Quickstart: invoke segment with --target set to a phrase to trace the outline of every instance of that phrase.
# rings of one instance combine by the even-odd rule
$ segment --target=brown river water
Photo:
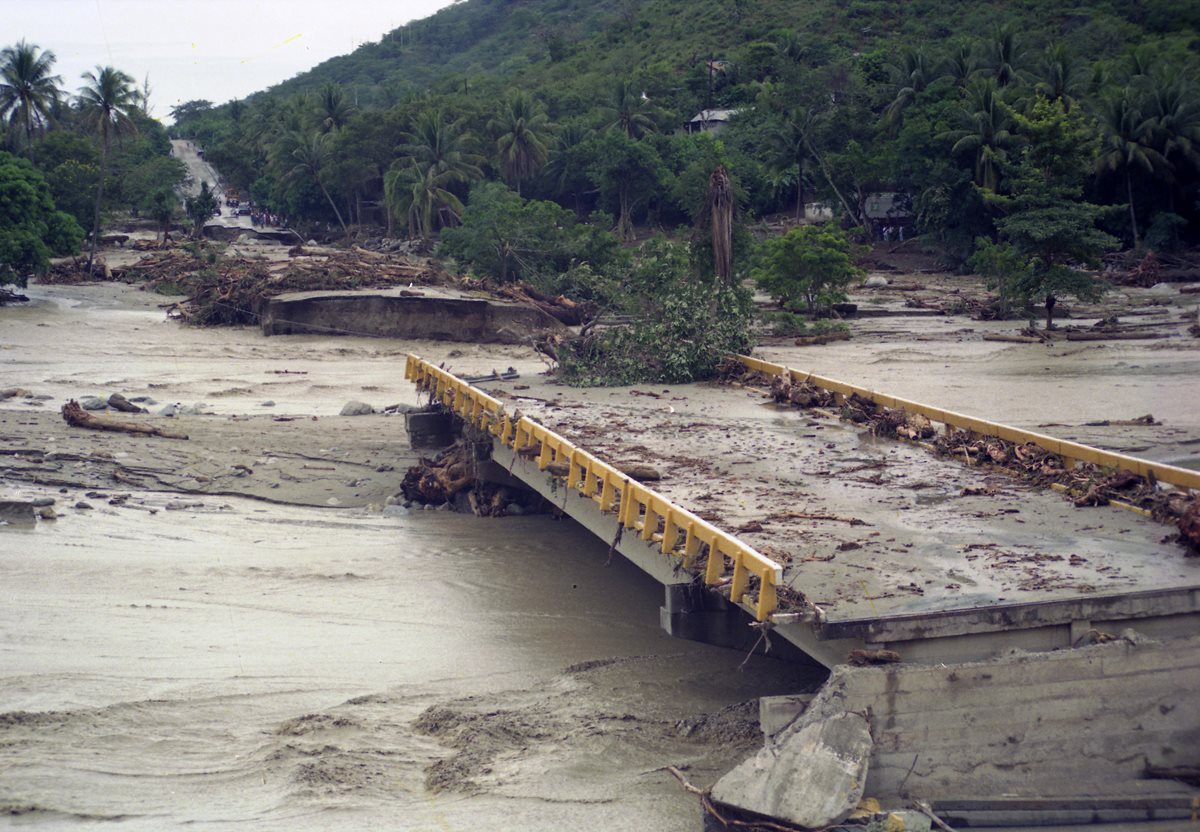
[[[224,496],[134,495],[139,511],[66,490],[5,478],[0,458],[0,497],[57,497],[59,520],[0,529],[0,825],[31,827],[476,830],[481,829],[700,829],[700,807],[661,767],[679,765],[699,784],[709,784],[758,745],[755,697],[813,688],[811,673],[768,659],[673,639],[658,628],[661,588],[620,558],[608,565],[606,545],[571,524],[541,516],[490,520],[446,513],[359,506],[312,508]],[[165,321],[153,298],[121,287],[31,287],[32,305],[0,310],[0,387],[21,386],[51,397],[40,407],[18,399],[2,404],[16,444],[53,449],[70,431],[48,416],[67,397],[118,391],[167,401],[208,402],[218,426],[273,399],[271,412],[332,415],[351,397],[382,404],[416,400],[401,376],[403,352],[415,346],[436,357],[451,354],[465,372],[512,364],[529,373],[541,365],[522,350],[309,337],[264,339],[254,330],[193,330]],[[78,498],[96,505],[90,512],[70,508]],[[248,446],[245,431],[228,440]],[[399,419],[382,423],[402,434]]]

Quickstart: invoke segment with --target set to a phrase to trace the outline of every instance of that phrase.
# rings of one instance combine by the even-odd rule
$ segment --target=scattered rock
[[[262,407],[274,407],[276,403],[272,400],[266,400],[259,405]]]
[[[52,507],[48,506],[45,506],[37,509],[37,516],[44,520],[53,520],[57,519],[58,515]]]
[[[85,501],[78,501],[73,507],[80,510],[92,510],[93,506]]]
[[[35,517],[35,509],[29,501],[5,500],[0,500],[0,521],[8,523],[21,523],[28,524],[33,522]]]
[[[43,498],[37,498],[30,501],[30,505],[36,508],[40,508],[52,506],[56,503],[55,498],[45,497]]]
[[[121,393],[112,393],[107,402],[108,406],[114,409],[122,412],[139,413],[147,412],[146,410],[130,402]]]
[[[375,413],[374,407],[359,401],[350,401],[344,405],[340,413],[341,416],[350,416],[369,415]]]
[[[108,407],[108,402],[104,399],[92,396],[85,396],[80,401],[80,406],[85,410],[91,411],[104,410]]]
[[[889,285],[887,278],[880,275],[874,275],[866,279],[862,285],[865,288],[883,288]]]
[[[0,400],[19,397],[28,398],[32,395],[30,391],[24,388],[13,387],[0,390]]]

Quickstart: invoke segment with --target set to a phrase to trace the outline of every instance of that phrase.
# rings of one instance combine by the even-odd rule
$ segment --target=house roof
[[[710,109],[701,111],[688,122],[691,123],[728,122],[731,118],[739,113],[740,109]]]

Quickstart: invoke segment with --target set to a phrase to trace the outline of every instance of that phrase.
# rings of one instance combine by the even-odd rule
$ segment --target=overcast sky
[[[218,104],[259,91],[289,78],[329,58],[349,52],[410,20],[425,18],[454,0],[166,0],[0,0],[0,49],[23,39],[56,53],[55,73],[61,76],[63,88],[74,94],[82,84],[80,75],[100,65],[111,65],[133,76],[140,85],[149,74],[151,114],[167,120],[172,106],[194,99],[207,99]]]

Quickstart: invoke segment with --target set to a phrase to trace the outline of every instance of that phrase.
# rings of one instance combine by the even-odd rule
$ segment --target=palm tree
[[[1173,168],[1178,169],[1181,165],[1188,164],[1200,171],[1200,101],[1185,81],[1175,76],[1164,73],[1154,73],[1144,86],[1141,99],[1143,112],[1149,123],[1148,128],[1154,147]]]
[[[346,125],[357,110],[356,106],[347,98],[343,89],[340,85],[332,83],[325,83],[316,94],[315,106],[321,132],[326,133],[338,130]]]
[[[439,173],[433,164],[420,165],[411,160],[406,164],[397,161],[384,175],[384,196],[389,212],[396,217],[404,217],[407,221],[410,238],[427,239],[438,227],[457,223],[464,209],[462,203],[447,187],[458,179],[451,171],[445,170]]]
[[[81,76],[87,83],[81,88],[77,99],[81,115],[85,124],[101,136],[101,165],[94,210],[92,237],[86,271],[91,272],[100,230],[100,216],[111,138],[126,132],[132,132],[136,130],[127,112],[137,105],[138,95],[133,79],[127,74],[109,66],[97,68],[97,72],[86,72]]]
[[[49,74],[55,60],[55,54],[48,50],[39,51],[39,47],[22,40],[13,47],[7,47],[0,51],[0,118],[8,117],[11,125],[23,127],[28,153],[33,156],[32,133],[35,126],[41,127],[49,117],[55,103],[61,97],[57,85],[62,82],[59,76]]]
[[[978,62],[975,56],[974,48],[970,42],[963,40],[959,40],[952,45],[950,50],[943,60],[941,71],[941,77],[948,77],[961,91],[965,91],[971,79],[979,68]]]
[[[1015,144],[1016,138],[1010,129],[1011,119],[1000,97],[995,79],[989,78],[976,79],[967,91],[967,103],[960,112],[964,128],[946,133],[944,137],[954,141],[951,152],[955,154],[970,152],[974,153],[974,180],[977,185],[991,191],[997,191],[1001,164],[1007,156],[1007,150]]]
[[[1153,147],[1153,120],[1144,117],[1135,100],[1133,91],[1127,87],[1118,95],[1109,97],[1102,102],[1100,116],[1103,138],[1101,153],[1096,162],[1097,170],[1123,171],[1130,213],[1131,226],[1135,248],[1140,246],[1139,230],[1132,181],[1135,168],[1152,175],[1159,171],[1170,171],[1170,165],[1161,153]]]
[[[988,46],[989,50],[987,67],[997,86],[1004,87],[1020,80],[1024,75],[1023,65],[1027,54],[1022,50],[1020,40],[1015,30],[1010,24],[995,30]]]
[[[333,210],[344,235],[348,235],[348,231],[340,211],[325,185],[323,174],[328,164],[328,150],[327,145],[330,134],[315,131],[309,134],[293,131],[284,136],[281,143],[278,158],[285,171],[283,175],[283,182],[292,182],[307,179],[313,182],[318,186]]]
[[[548,154],[545,137],[550,128],[549,119],[542,104],[526,92],[517,90],[508,100],[497,117],[489,121],[488,129],[497,135],[496,148],[501,170],[506,181],[515,185],[519,195],[522,181],[537,175],[546,162]]]
[[[398,149],[403,159],[416,164],[419,168],[432,167],[436,177],[450,172],[449,182],[466,182],[482,179],[483,175],[480,165],[483,161],[482,157],[470,151],[471,135],[462,129],[461,122],[447,122],[442,110],[431,108],[420,112],[414,120],[410,130],[401,135],[402,143]]]
[[[610,106],[606,108],[608,115],[612,120],[607,129],[618,129],[631,139],[638,139],[648,133],[657,131],[653,120],[648,113],[647,103],[630,79],[616,80]]]
[[[1065,112],[1069,112],[1073,97],[1084,84],[1076,61],[1067,46],[1061,43],[1048,47],[1043,58],[1039,80],[1035,88],[1049,99],[1060,101]]]
[[[814,121],[813,113],[805,108],[797,108],[788,114],[781,123],[777,124],[768,134],[768,144],[779,167],[790,172],[795,170],[796,198],[796,220],[802,220],[805,216],[805,198],[804,177],[809,164],[813,159],[813,154],[810,148],[809,137]]]
[[[925,50],[920,48],[905,47],[890,68],[897,85],[897,90],[893,100],[885,110],[885,121],[890,125],[898,125],[902,118],[903,111],[937,77],[934,62]]]
[[[578,164],[578,157],[575,151],[593,135],[593,131],[579,122],[568,122],[560,127],[554,136],[547,162],[543,170],[543,175],[551,185],[553,195],[557,200],[570,191],[574,197],[575,209],[579,213],[579,185],[583,172]]]

